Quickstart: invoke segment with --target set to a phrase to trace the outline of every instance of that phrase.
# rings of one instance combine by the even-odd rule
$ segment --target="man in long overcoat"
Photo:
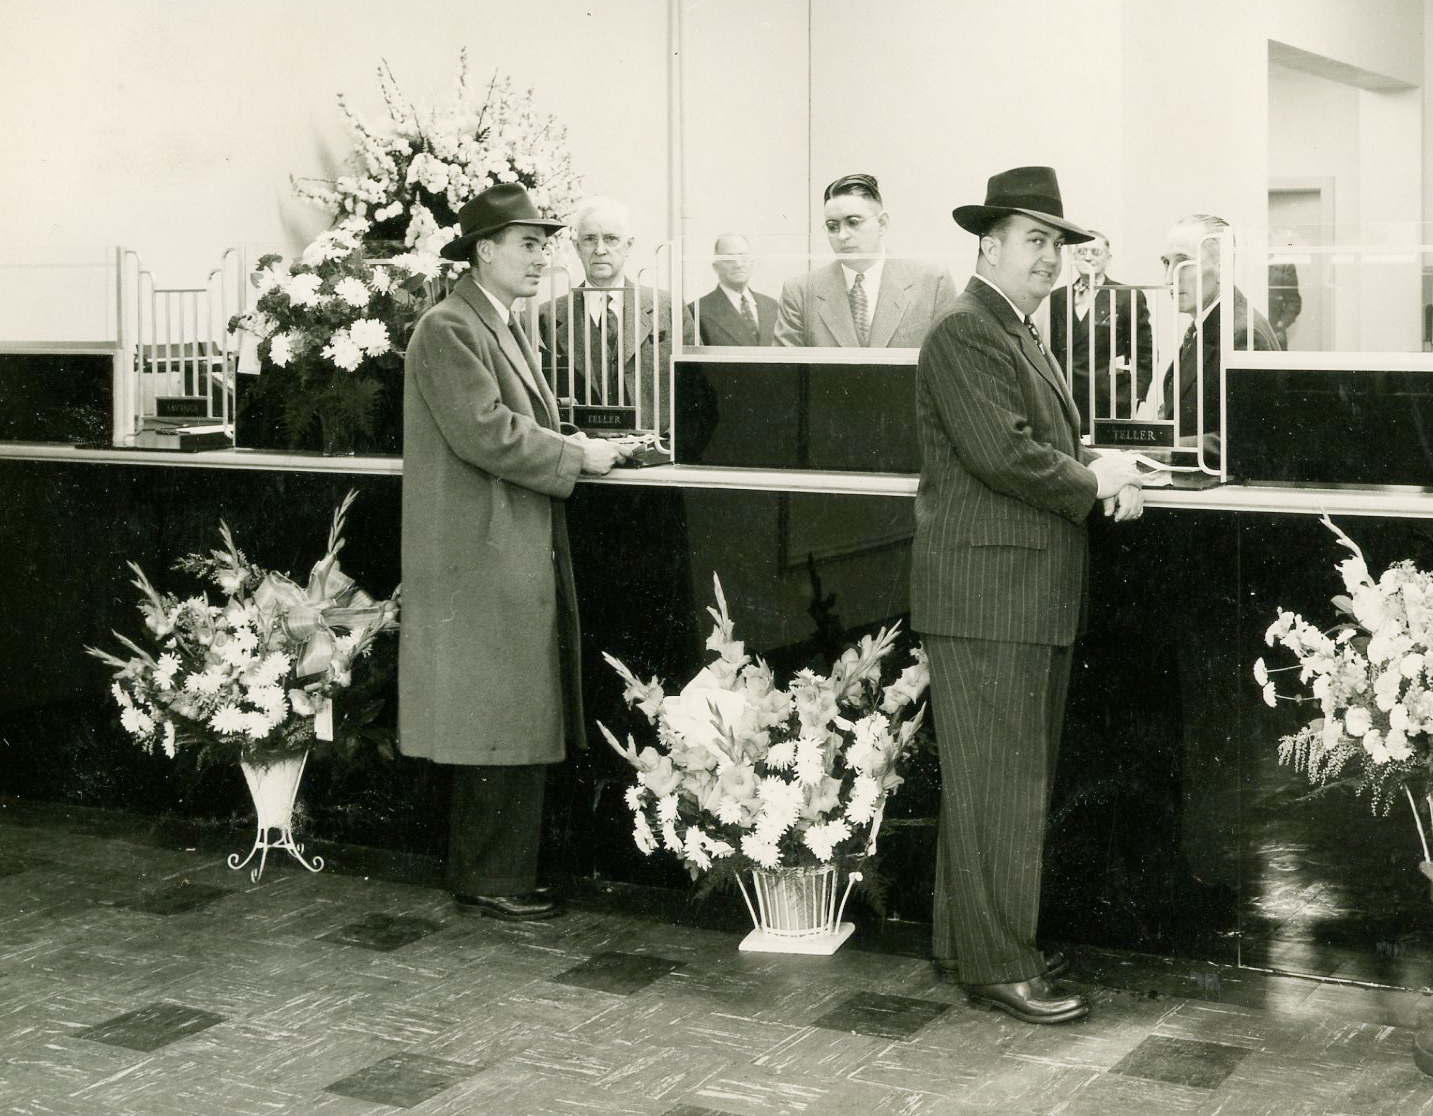
[[[460,211],[461,235],[442,250],[444,256],[473,264],[446,299],[423,316],[408,347],[405,366],[402,537],[404,613],[400,647],[400,747],[404,754],[454,766],[446,880],[462,911],[508,919],[545,918],[560,912],[556,902],[537,887],[537,859],[546,766],[563,760],[568,746],[584,746],[577,652],[578,624],[563,505],[580,473],[604,474],[620,455],[612,443],[558,433],[557,402],[539,375],[532,348],[510,308],[517,298],[535,296],[546,265],[546,239],[563,225],[542,218],[521,185],[503,183],[478,195]]]
[[[929,654],[942,786],[933,917],[933,955],[942,977],[963,983],[972,1003],[1033,1023],[1059,1023],[1081,1018],[1089,1011],[1085,998],[1063,992],[1047,978],[1060,961],[1043,955],[1035,943],[1046,816],[1087,569],[1086,518],[1099,498],[1118,521],[1138,516],[1142,506],[1135,462],[1126,454],[1097,457],[1080,444],[1079,415],[1061,370],[1041,341],[1031,316],[1048,294],[1060,269],[1060,246],[1089,239],[1086,232],[1065,220],[1053,169],[1029,166],[991,177],[985,205],[956,208],[955,221],[980,239],[975,276],[921,348],[917,373],[917,426],[924,461],[916,499],[911,584],[912,621]]]

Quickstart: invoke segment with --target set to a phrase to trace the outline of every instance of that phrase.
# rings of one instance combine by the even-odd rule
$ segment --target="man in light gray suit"
[[[933,925],[933,955],[941,977],[963,983],[972,1003],[1033,1023],[1061,1023],[1085,1016],[1088,1003],[1050,983],[1065,960],[1043,955],[1036,944],[1044,832],[1070,669],[1070,650],[1081,620],[1087,565],[1086,519],[1098,499],[1118,521],[1136,518],[1143,507],[1136,464],[1128,454],[1094,455],[1080,443],[1080,417],[1060,369],[1042,342],[1031,318],[1059,275],[1061,244],[1089,240],[1091,235],[1065,220],[1055,174],[1049,167],[1024,167],[991,177],[985,205],[956,208],[955,222],[980,238],[976,274],[922,346],[917,371],[917,427],[924,462],[916,500],[911,583],[912,622],[929,654],[942,783]]]
[[[824,224],[829,241],[840,260],[784,283],[775,331],[776,344],[786,346],[860,347],[882,348],[919,347],[932,325],[948,312],[956,295],[953,282],[945,269],[885,254],[884,240],[889,221],[875,177],[851,173],[832,182],[824,192]]]

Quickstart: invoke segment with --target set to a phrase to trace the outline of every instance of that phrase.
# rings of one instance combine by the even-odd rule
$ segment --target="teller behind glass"
[[[1070,379],[1071,390],[1081,416],[1082,434],[1090,433],[1090,380],[1094,378],[1095,404],[1094,417],[1129,419],[1150,388],[1153,365],[1153,338],[1147,302],[1141,290],[1111,290],[1121,282],[1107,274],[1113,255],[1107,235],[1091,228],[1093,239],[1069,248],[1076,274],[1073,282],[1052,291],[1049,310],[1051,347]],[[1115,385],[1111,392],[1111,366]]]

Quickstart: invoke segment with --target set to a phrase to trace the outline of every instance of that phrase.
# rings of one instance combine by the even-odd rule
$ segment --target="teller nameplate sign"
[[[209,417],[209,400],[204,396],[184,396],[155,396],[155,416],[161,418],[188,419]]]
[[[1139,450],[1144,449],[1174,448],[1174,423],[1172,419],[1156,420],[1097,419],[1093,423],[1093,444],[1102,447]]]
[[[585,433],[616,434],[634,431],[636,422],[636,408],[628,406],[610,406],[574,404],[572,408],[571,422]]]

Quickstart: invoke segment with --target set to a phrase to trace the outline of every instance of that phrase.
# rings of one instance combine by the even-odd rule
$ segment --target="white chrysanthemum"
[[[290,667],[292,661],[289,655],[282,652],[271,652],[250,670],[248,677],[248,684],[257,687],[276,685],[283,679]]]
[[[301,273],[292,277],[287,284],[286,293],[291,303],[297,306],[310,307],[318,304],[322,279],[317,275],[312,273]]]
[[[880,783],[872,777],[862,775],[855,778],[846,813],[852,822],[859,824],[872,820],[880,795]]]
[[[1348,709],[1345,718],[1346,731],[1352,736],[1362,738],[1372,726],[1372,721],[1369,712],[1363,707],[1356,706]]]
[[[386,267],[375,267],[371,280],[372,289],[380,294],[389,292],[392,288],[392,280]],[[378,220],[384,220],[381,216]]]
[[[809,827],[802,837],[803,843],[823,862],[829,862],[834,854],[835,847],[851,835],[851,825],[844,819],[837,819],[822,824]]]
[[[128,693],[117,682],[111,683],[111,691],[117,703],[123,710],[132,707],[132,701]]]
[[[167,689],[172,687],[174,677],[181,668],[182,664],[178,656],[172,653],[162,653],[156,663],[154,674],[155,679],[160,683],[161,687]]]
[[[373,356],[388,352],[392,348],[385,322],[371,318],[365,318],[354,322],[349,328],[349,335],[354,344],[363,349],[368,355]]]
[[[185,681],[184,687],[186,691],[208,695],[217,693],[223,685],[225,680],[225,670],[218,665],[209,667],[204,671],[191,674]]]
[[[246,723],[246,716],[236,705],[226,704],[216,711],[210,719],[209,725],[217,732],[224,734],[232,734],[244,732]]]
[[[811,785],[819,782],[826,773],[825,752],[821,742],[813,737],[802,737],[798,744],[795,764],[797,777],[800,784]]]
[[[784,740],[772,745],[765,757],[765,762],[768,767],[778,769],[788,769],[796,762],[797,742],[793,740]]]
[[[691,862],[699,869],[704,870],[711,866],[711,858],[706,850],[706,836],[699,828],[694,826],[687,830],[683,848],[684,857]]]
[[[335,285],[334,296],[351,307],[360,308],[366,307],[371,297],[371,293],[368,287],[359,279],[353,276],[346,276]]]
[[[173,758],[177,753],[176,734],[174,723],[166,719],[163,724],[163,735],[161,739],[161,745],[165,753],[169,758]]]
[[[657,802],[657,810],[658,820],[663,823],[668,823],[676,820],[678,809],[678,796],[674,793],[659,798]]]
[[[269,360],[278,367],[286,367],[294,355],[293,339],[289,332],[277,334],[270,339]]]
[[[723,824],[740,824],[743,816],[742,804],[730,795],[722,795],[716,807],[716,815]]]
[[[271,720],[281,721],[287,713],[288,704],[284,689],[277,685],[259,687],[251,687],[248,692],[247,699],[265,713]]]
[[[276,723],[265,711],[241,713],[243,731],[253,739],[259,740],[269,735]]]
[[[641,811],[645,799],[646,788],[640,784],[635,784],[628,788],[625,794],[625,799],[629,808],[635,812]]]
[[[363,351],[353,340],[347,330],[340,330],[334,334],[329,344],[323,348],[322,355],[340,369],[347,371],[355,371],[364,359]]]
[[[759,840],[755,834],[747,834],[742,837],[741,846],[744,854],[764,868],[773,869],[779,866],[780,860],[780,852],[775,843]]]
[[[121,710],[121,722],[126,731],[133,736],[140,737],[147,736],[154,730],[154,724],[152,718],[132,704]]]

